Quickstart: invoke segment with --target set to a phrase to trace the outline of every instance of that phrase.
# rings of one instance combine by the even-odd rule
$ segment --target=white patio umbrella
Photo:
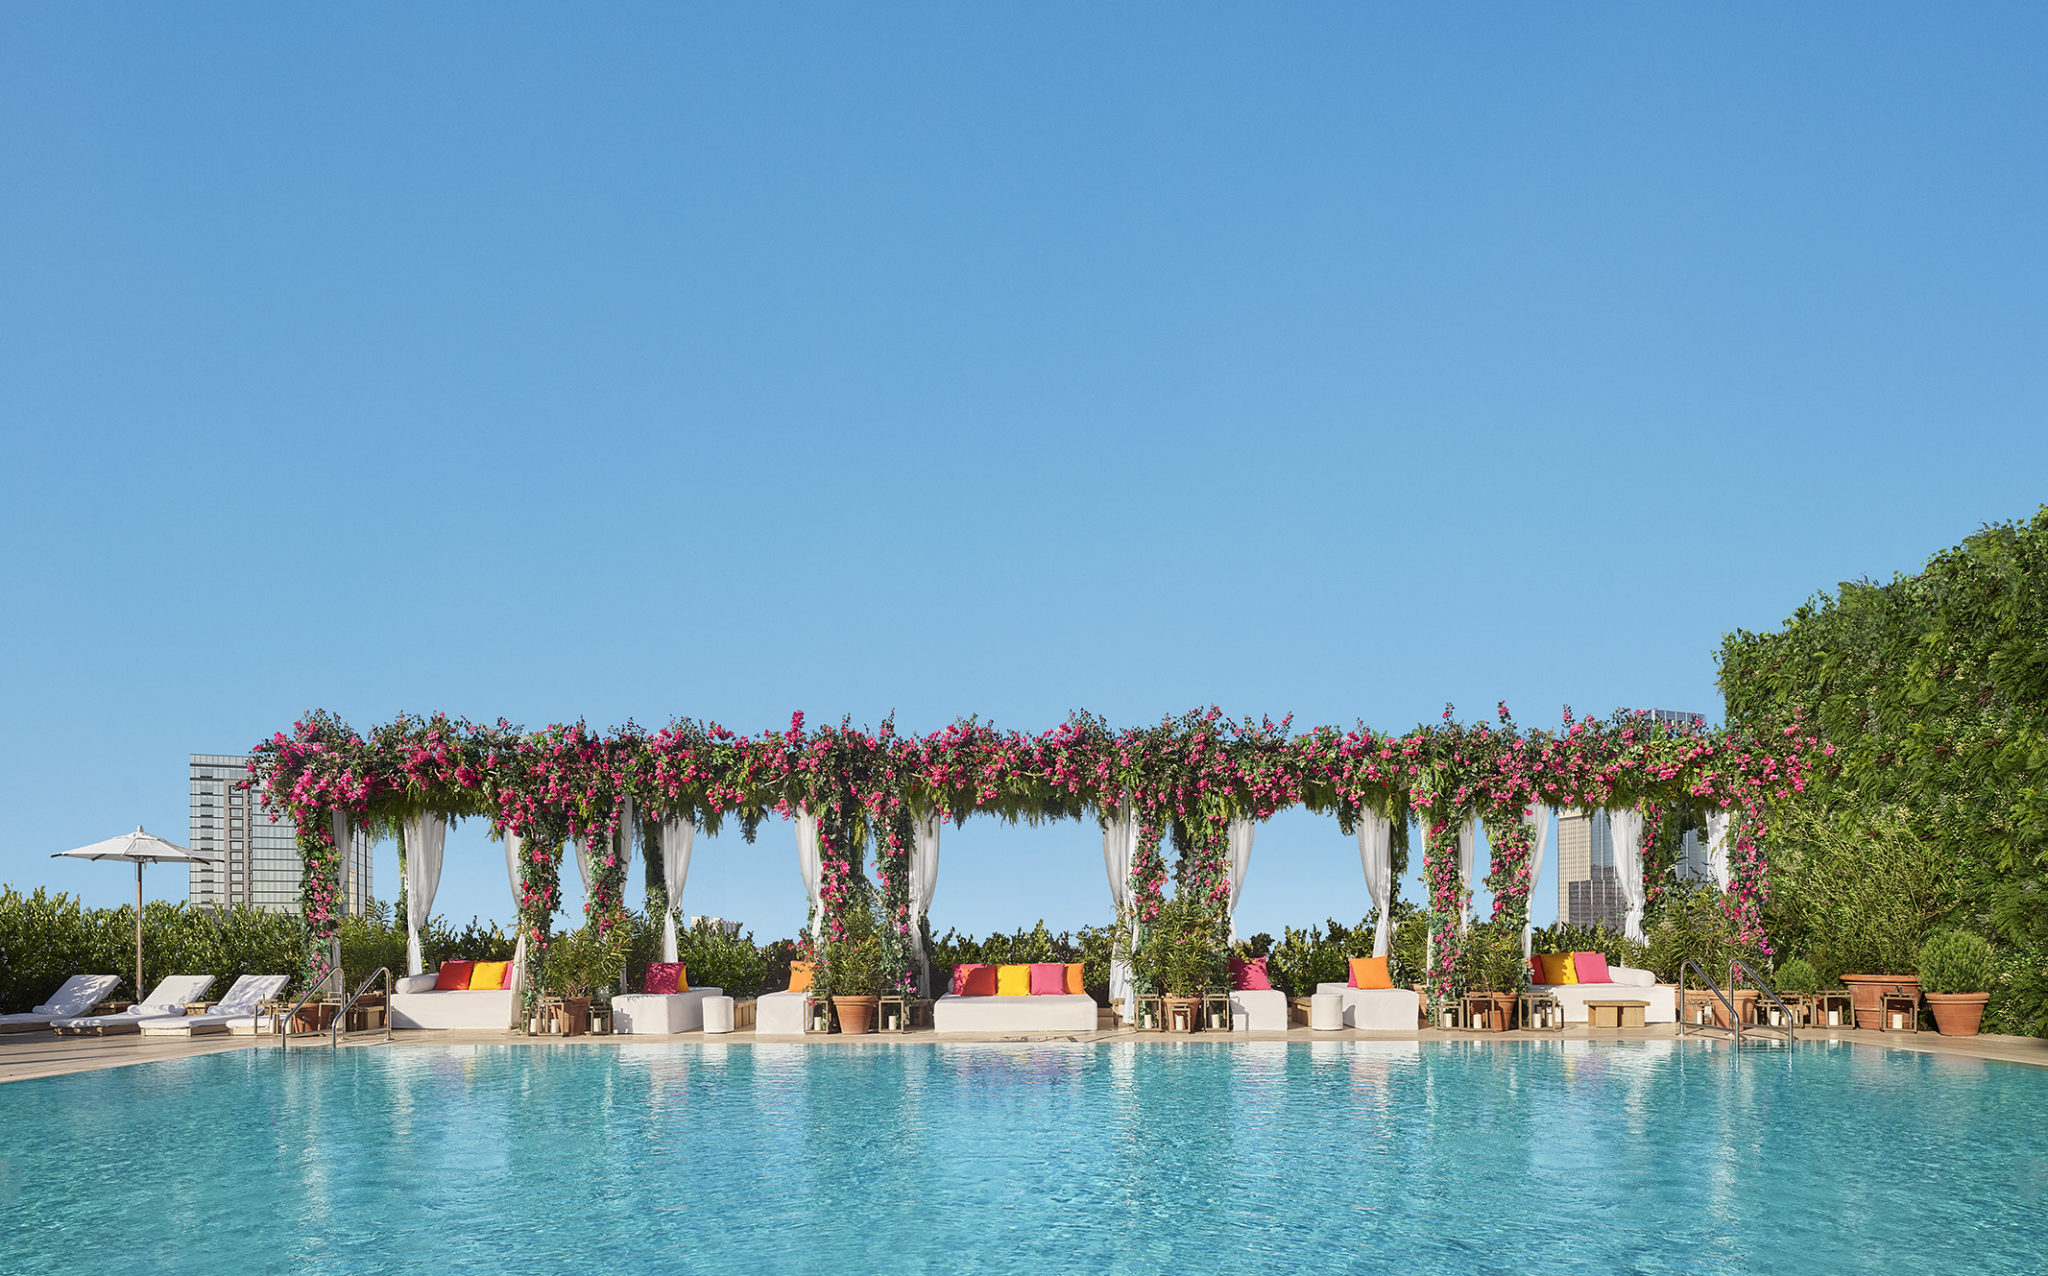
[[[142,872],[145,863],[166,863],[216,862],[219,856],[197,852],[146,832],[139,824],[134,832],[83,847],[53,854],[52,858],[69,857],[93,860],[109,860],[134,863],[136,872],[137,901],[136,922],[136,998],[143,997]]]

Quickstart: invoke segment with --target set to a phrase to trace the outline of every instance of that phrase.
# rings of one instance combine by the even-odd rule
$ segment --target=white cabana
[[[420,933],[429,920],[442,871],[447,825],[446,817],[437,813],[419,813],[404,821],[406,860],[404,876],[407,897],[406,920],[407,934],[407,975],[423,973],[424,964]]]
[[[1377,912],[1377,919],[1372,957],[1386,956],[1390,947],[1390,912],[1393,895],[1392,864],[1392,845],[1393,825],[1390,819],[1362,806],[1356,817],[1355,828],[1361,863],[1370,897]]]
[[[1139,833],[1139,819],[1126,801],[1114,814],[1104,813],[1103,848],[1106,869],[1116,914],[1120,919],[1131,915],[1132,899],[1130,872]],[[1135,990],[1129,961],[1113,958],[1110,967],[1110,997],[1112,1004],[1123,1004],[1126,1021],[1134,1021],[1136,1013]],[[1131,917],[1132,934],[1131,941],[1134,950],[1139,939],[1136,917]]]
[[[1529,876],[1530,893],[1533,898],[1547,855],[1551,836],[1553,808],[1536,804],[1524,812],[1523,819],[1530,829]],[[1531,953],[1533,938],[1533,911],[1525,900],[1525,920],[1523,942],[1525,959]]]
[[[912,947],[918,972],[920,996],[931,996],[933,989],[929,957],[923,940],[924,920],[934,896],[939,855],[942,812],[934,810],[913,821],[913,837],[908,874],[908,900]]]
[[[1646,939],[1642,924],[1646,898],[1642,870],[1640,842],[1644,820],[1640,810],[1631,807],[1610,809],[1608,813],[1616,872],[1625,907],[1624,933],[1627,938],[1640,942]]]
[[[685,817],[665,819],[661,826],[661,843],[663,876],[667,905],[663,919],[662,959],[666,962],[677,962],[679,953],[676,921],[680,899],[685,888],[696,828],[693,820]]]
[[[1229,880],[1229,933],[1232,940],[1236,940],[1235,915],[1240,899],[1255,834],[1255,821],[1241,817],[1232,817],[1227,830],[1229,850],[1228,868]]]

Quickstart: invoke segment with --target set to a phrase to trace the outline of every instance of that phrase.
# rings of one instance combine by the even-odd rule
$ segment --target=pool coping
[[[1129,1028],[1085,1032],[1009,1034],[987,1033],[830,1035],[758,1035],[754,1033],[555,1037],[529,1037],[506,1031],[399,1031],[387,1047],[379,1038],[350,1048],[407,1048],[419,1046],[517,1045],[532,1048],[605,1048],[654,1044],[793,1045],[816,1049],[909,1048],[940,1044],[1153,1043],[1203,1047],[1248,1042],[1461,1042],[1480,1048],[1523,1042],[1678,1040],[1675,1024],[1633,1030],[1596,1030],[1578,1026],[1561,1032],[1470,1033],[1421,1030],[1410,1032],[1324,1031],[1296,1028],[1281,1032],[1235,1032],[1186,1035],[1138,1032]],[[72,1074],[238,1050],[280,1050],[276,1039],[216,1035],[194,1039],[155,1037],[59,1037],[47,1033],[0,1035],[0,1083]],[[1802,1031],[1801,1039],[1840,1041],[1867,1047],[1897,1049],[2048,1069],[2048,1039],[1991,1035],[1950,1038],[1931,1033],[1893,1033],[1842,1029]],[[1687,1038],[1725,1046],[1726,1037]],[[327,1048],[324,1043],[295,1046],[294,1050]]]

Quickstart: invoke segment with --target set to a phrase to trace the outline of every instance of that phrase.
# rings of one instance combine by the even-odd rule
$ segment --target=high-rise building
[[[301,867],[294,826],[288,818],[273,822],[255,793],[238,789],[236,783],[246,778],[247,756],[192,754],[189,759],[190,802],[188,844],[193,850],[218,856],[217,862],[191,864],[188,897],[194,905],[225,907],[244,905],[274,911],[297,912],[300,904]],[[349,912],[358,913],[372,896],[371,847],[365,838],[355,837],[344,865]]]

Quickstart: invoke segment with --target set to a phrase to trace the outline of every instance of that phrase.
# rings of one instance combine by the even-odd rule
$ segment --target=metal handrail
[[[336,1014],[332,1026],[332,1045],[337,1048],[344,1034],[343,1026],[346,1022],[347,1014],[380,976],[384,979],[385,995],[386,999],[384,1013],[384,1041],[388,1043],[392,1039],[391,1018],[392,976],[389,967],[381,967],[364,980]]]
[[[1739,1045],[1742,1031],[1742,1024],[1731,995],[1725,994],[1704,970],[1695,959],[1688,957],[1682,961],[1678,989],[1679,998],[1678,1015],[1680,1036],[1711,1030],[1732,1032],[1734,1041]],[[1695,1024],[1686,1019],[1686,973],[1688,969],[1697,973],[1700,981],[1726,1009],[1729,1029],[1717,1024]],[[1731,993],[1733,981],[1731,977]]]
[[[324,989],[329,980],[339,980],[342,974],[341,968],[335,967],[309,988],[279,1022],[280,1050],[288,1050],[292,1026],[299,1011]],[[315,1036],[320,1034],[316,1029],[303,1035]],[[337,983],[337,992],[341,986]]]
[[[1732,992],[1736,984],[1738,970],[1757,986],[1762,995],[1767,997],[1779,1008],[1784,1020],[1783,1034],[1788,1042],[1796,1040],[1795,1029],[1796,1017],[1763,978],[1739,958],[1730,958],[1729,985]],[[1779,1031],[1766,1025],[1754,1025],[1755,1030],[1768,1032]]]

